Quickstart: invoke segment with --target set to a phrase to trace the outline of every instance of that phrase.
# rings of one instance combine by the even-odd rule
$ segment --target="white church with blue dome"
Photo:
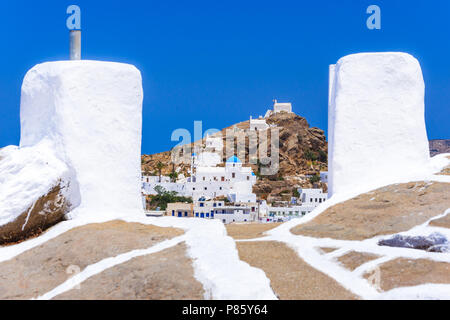
[[[170,191],[176,191],[181,195],[194,197],[192,198],[196,200],[202,197],[213,198],[224,196],[228,198],[231,202],[256,202],[256,196],[252,191],[253,186],[256,182],[256,177],[251,168],[243,165],[240,159],[236,155],[232,156],[227,159],[224,167],[217,166],[222,162],[218,153],[210,152],[200,152],[202,153],[192,155],[191,176],[177,181],[173,183],[169,182],[156,182],[144,183],[144,192],[148,194],[156,194],[154,189],[158,184]]]

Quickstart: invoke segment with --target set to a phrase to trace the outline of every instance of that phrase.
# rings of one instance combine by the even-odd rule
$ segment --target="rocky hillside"
[[[442,139],[440,140],[431,140],[429,141],[430,155],[433,156],[444,153],[450,153],[450,140],[448,139]]]
[[[301,186],[306,187],[311,187],[312,183],[308,177],[327,170],[327,144],[323,129],[310,127],[306,119],[293,113],[281,112],[268,117],[267,122],[272,127],[259,135],[258,146],[258,155],[260,146],[267,146],[275,127],[279,130],[279,169],[276,174],[268,175],[262,175],[263,165],[254,161],[250,165],[259,178],[254,188],[254,192],[261,198],[272,198],[272,200],[283,200],[289,198],[293,189]],[[245,151],[237,156],[247,165],[249,165],[249,121],[245,121],[223,129],[220,133],[223,138],[224,150],[228,150],[229,144],[233,143],[235,148],[230,151],[223,152],[223,161],[234,154],[236,150],[240,150],[239,145]],[[164,176],[176,171],[188,175],[189,164],[176,164],[172,157],[171,151],[150,155],[142,155],[142,169],[146,174],[157,175],[161,172]],[[185,146],[179,150],[179,154],[186,154],[205,146],[205,140],[195,142],[189,146]],[[269,149],[268,155],[270,158],[272,152],[276,150],[276,145]],[[233,139],[226,139],[226,133],[232,132]]]

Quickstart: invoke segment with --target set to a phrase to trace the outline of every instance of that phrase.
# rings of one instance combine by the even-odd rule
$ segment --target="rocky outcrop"
[[[400,258],[385,263],[380,266],[380,288],[385,291],[400,287],[409,287],[432,283],[439,284],[450,284],[450,263],[432,261],[427,259],[410,259]],[[364,277],[369,278],[372,273],[366,273]]]
[[[59,222],[65,219],[65,215],[69,212],[72,206],[70,202],[65,198],[63,189],[69,187],[60,182],[52,188],[48,193],[42,196],[36,201],[25,211],[21,214],[13,221],[4,225],[0,226],[0,245],[4,244],[17,242],[40,234],[45,230]]]
[[[439,139],[437,140],[430,140],[429,143],[430,155],[433,156],[444,153],[450,153],[450,140],[448,139]]]
[[[65,162],[61,160],[58,153],[53,150],[52,145],[47,141],[43,141],[34,147],[19,147],[11,146],[4,148],[0,151],[0,199],[0,244],[14,243],[37,235],[57,223],[65,219],[68,213],[80,203],[79,188],[74,172]]]

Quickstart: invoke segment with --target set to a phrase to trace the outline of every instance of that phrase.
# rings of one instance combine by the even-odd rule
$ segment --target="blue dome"
[[[233,156],[229,158],[228,158],[226,162],[229,163],[241,163],[240,159],[236,156],[235,155]]]

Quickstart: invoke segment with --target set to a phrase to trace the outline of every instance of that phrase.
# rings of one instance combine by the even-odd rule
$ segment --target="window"
[[[249,178],[251,177],[247,176],[247,180],[251,179]]]
[[[176,215],[175,214],[175,212],[176,211],[172,210],[172,216]]]
[[[200,204],[200,207],[204,207],[204,203],[202,201]]]
[[[319,197],[319,203],[323,202],[322,201],[321,197],[320,199]]]
[[[255,207],[251,207],[251,211],[254,212],[255,212]]]
[[[220,190],[222,190],[222,187],[219,187]]]
[[[182,212],[178,212],[178,217],[182,217]]]
[[[195,187],[191,188],[194,190],[195,190]]]
[[[214,213],[211,213],[211,218],[215,217],[214,216]]]
[[[221,206],[221,203],[218,203],[218,206]]]
[[[204,218],[204,213],[202,213],[204,212],[200,213],[200,217],[203,218]]]
[[[215,203],[213,203],[213,207],[216,207],[218,205]]]
[[[224,219],[221,220],[223,221],[221,222],[226,223],[226,220]]]
[[[209,213],[206,213],[206,217],[209,217]]]
[[[207,190],[207,187],[204,187],[204,190]]]
[[[187,217],[188,216],[188,212],[185,212],[184,216]]]
[[[235,173],[233,172],[232,174],[232,178],[235,178]]]
[[[199,213],[197,211],[195,215],[197,217],[199,217]]]

